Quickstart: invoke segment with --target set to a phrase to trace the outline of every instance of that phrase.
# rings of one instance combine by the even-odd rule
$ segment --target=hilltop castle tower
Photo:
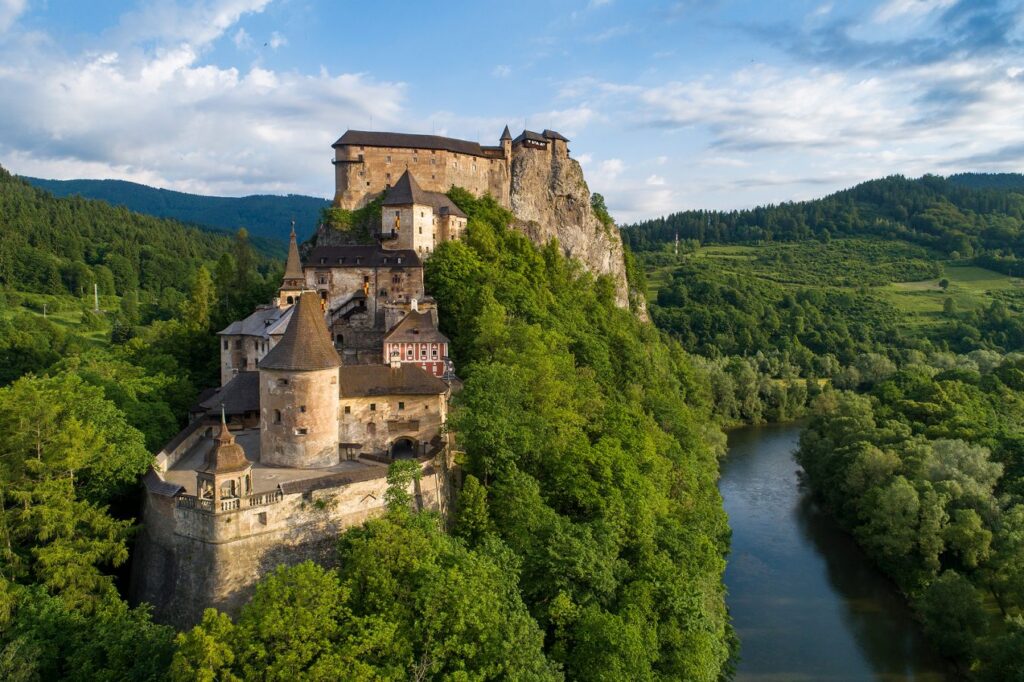
[[[334,465],[338,460],[339,404],[338,383],[340,360],[332,342],[324,320],[320,299],[314,291],[304,291],[299,297],[284,335],[259,363],[260,423],[260,443],[261,461],[267,465],[297,468],[316,468]]]

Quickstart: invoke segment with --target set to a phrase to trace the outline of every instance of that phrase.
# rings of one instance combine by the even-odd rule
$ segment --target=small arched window
[[[280,410],[276,409],[274,411],[274,423],[276,424],[280,424],[282,420],[282,415]]]

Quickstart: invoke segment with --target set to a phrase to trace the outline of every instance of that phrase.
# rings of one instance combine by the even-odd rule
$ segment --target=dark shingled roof
[[[196,471],[212,473],[228,473],[240,471],[249,468],[251,464],[246,457],[242,447],[236,443],[225,422],[222,420],[220,431],[215,439],[214,445],[206,455],[204,464]]]
[[[348,145],[378,147],[425,149],[443,150],[481,157],[485,155],[480,145],[476,142],[432,135],[410,134],[403,133],[347,130],[331,147]]]
[[[294,224],[291,229],[289,247],[284,276],[284,280],[304,279],[301,262],[298,249]]]
[[[320,300],[315,292],[307,291],[301,294],[287,328],[281,339],[258,364],[260,369],[307,371],[333,368],[340,366],[340,360],[331,340],[321,308]]]
[[[506,124],[500,138],[501,141],[508,140],[512,139],[509,128]]]
[[[248,412],[259,411],[260,404],[259,383],[259,371],[245,371],[240,372],[221,388],[199,402],[199,409],[209,414],[216,414],[220,412],[222,403],[227,415],[242,415]]]
[[[561,141],[569,142],[568,138],[555,131],[549,129],[545,129],[542,134],[544,138],[563,140]]]
[[[340,368],[339,390],[341,398],[399,395],[437,395],[447,391],[448,387],[445,382],[422,369],[417,365],[403,363],[399,368],[393,368],[388,365],[345,365]]]
[[[525,140],[529,140],[546,144],[548,143],[548,139],[541,134],[535,132],[533,131],[525,130],[512,142],[515,144],[519,143]]]
[[[445,215],[449,214],[464,218],[467,217],[451,200],[445,193],[426,191],[421,188],[410,171],[406,170],[393,187],[388,189],[383,202],[383,206],[405,206],[415,204],[428,205],[437,210],[439,215]]]
[[[163,496],[172,497],[185,490],[184,486],[163,480],[155,471],[152,466],[143,477],[143,481],[146,488],[149,492]]]
[[[379,245],[349,245],[345,246],[318,246],[311,251],[304,267],[382,267],[386,266],[395,267],[422,267],[422,263],[415,251],[406,249],[400,250],[386,250]]]
[[[384,336],[385,342],[400,343],[448,343],[449,341],[437,328],[432,311],[411,311]]]

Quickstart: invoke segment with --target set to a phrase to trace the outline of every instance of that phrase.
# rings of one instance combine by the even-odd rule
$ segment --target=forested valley
[[[725,424],[759,423],[809,417],[797,456],[806,484],[907,597],[930,639],[964,677],[985,680],[1024,680],[1024,545],[1021,540],[1024,415],[1020,408],[1024,393],[1024,292],[1018,260],[1024,253],[1024,176],[965,174],[951,177],[891,178],[869,182],[819,200],[724,213],[693,211],[622,228],[648,293],[652,320],[687,349],[709,378],[714,411]]]

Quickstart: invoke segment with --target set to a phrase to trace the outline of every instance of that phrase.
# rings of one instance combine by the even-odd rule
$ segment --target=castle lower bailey
[[[197,622],[207,606],[235,613],[249,597],[257,581],[276,566],[311,559],[330,565],[339,532],[385,512],[388,464],[398,458],[417,461],[424,476],[410,487],[417,507],[446,513],[451,486],[453,456],[446,426],[449,396],[461,385],[448,355],[449,341],[439,330],[438,309],[424,286],[423,265],[440,243],[461,238],[469,219],[445,194],[454,186],[492,196],[516,216],[513,226],[541,245],[556,238],[563,251],[596,274],[612,277],[620,306],[628,305],[621,240],[614,227],[602,224],[593,213],[581,167],[569,156],[568,139],[553,131],[525,131],[514,140],[506,127],[495,147],[436,136],[348,131],[335,144],[336,205],[353,210],[381,197],[381,222],[374,245],[335,245],[318,239],[302,261],[293,229],[279,296],[219,332],[220,386],[206,390],[191,409],[189,425],[157,454],[145,479],[144,521],[133,562],[132,589],[134,601],[152,603],[156,619],[183,627]]]

